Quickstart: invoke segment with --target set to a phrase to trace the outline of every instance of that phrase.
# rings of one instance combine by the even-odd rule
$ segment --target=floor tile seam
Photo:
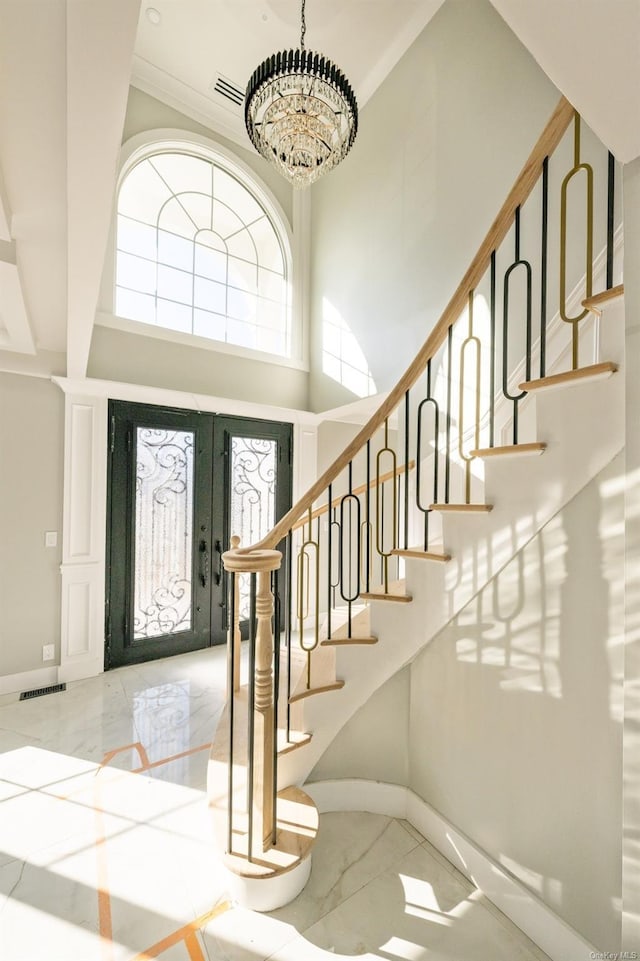
[[[341,873],[340,877],[341,881],[346,878],[348,874],[362,862],[371,851],[374,846],[381,840],[394,823],[394,819],[386,815],[388,821],[356,860],[350,863],[346,869]],[[377,877],[387,869],[383,868],[375,875],[368,880],[373,880],[373,877]],[[359,890],[369,882],[363,882],[357,890]]]
[[[480,888],[476,888],[479,897],[474,900],[497,921],[507,933],[513,937],[515,936],[534,961],[538,961],[549,958],[536,943],[513,921],[506,916],[491,900]],[[536,953],[540,955],[538,959],[531,949],[531,944]]]
[[[472,889],[471,894],[475,892],[482,892],[474,880],[470,877],[468,877],[438,850],[434,844],[427,839],[419,845],[450,874],[454,880],[461,884],[469,885]]]
[[[5,896],[3,901],[0,905],[0,915],[2,914],[12,898],[13,893],[22,881],[27,862],[24,859],[17,879]]]
[[[29,732],[16,727],[0,727],[0,734],[5,734],[12,735],[26,739],[26,740],[36,742],[33,746],[38,746],[45,742],[45,738],[36,736]],[[43,719],[42,724],[47,723]],[[21,746],[32,746],[31,744]]]
[[[349,894],[348,896],[341,899],[339,903],[330,908],[299,933],[303,936],[316,924],[324,920],[337,909],[347,905],[349,901],[371,884],[377,881],[384,875],[394,870],[405,858],[419,847],[432,847],[426,839],[424,842],[418,842],[412,847],[400,854],[391,862]],[[454,871],[459,875],[454,866],[448,862],[442,865],[452,876],[459,883],[459,878],[455,876]],[[390,822],[376,839],[376,841],[380,839],[393,823],[400,819],[391,818]],[[465,900],[475,893],[483,894],[474,884],[473,889],[468,896],[465,891]],[[462,875],[460,875],[467,884],[471,883]],[[405,832],[414,840],[410,832]],[[427,849],[427,853],[431,856],[431,852]],[[443,857],[442,861],[447,861]]]
[[[293,933],[284,942],[280,943],[274,951],[267,955],[261,955],[251,961],[271,961],[276,958],[277,955],[299,938],[304,936],[304,932],[298,931],[295,926],[291,925]],[[310,928],[304,928],[305,932]]]
[[[303,935],[312,927],[321,921],[338,908],[345,904],[353,897],[359,893],[371,883],[377,880],[383,875],[392,870],[409,854],[421,845],[417,842],[415,846],[400,854],[374,874],[364,881],[336,904],[328,908],[311,923],[302,929],[299,934]],[[346,870],[341,874],[341,880],[345,878],[352,868],[361,862],[364,858],[391,827],[397,819],[384,815],[389,818],[389,822],[380,833],[358,859],[350,864]]]
[[[179,839],[180,848],[177,856],[178,868],[182,882],[187,888],[189,893],[187,898],[193,915],[194,920],[202,916],[202,911],[198,909],[197,903],[193,894],[194,888],[188,884],[190,877],[189,869],[185,862],[183,855],[182,845],[184,844],[185,838],[183,837]],[[231,906],[227,909],[232,911],[233,903],[230,893],[227,888],[221,885],[222,890],[214,906],[214,910],[218,904],[227,903]],[[200,846],[208,841],[199,838],[192,840]],[[204,930],[206,924],[198,929],[204,942]],[[216,846],[212,842],[214,851],[217,856]]]
[[[408,819],[404,818],[393,818],[412,839],[415,843],[415,846],[420,846],[424,844],[427,839],[415,828]],[[419,841],[406,825],[411,824],[411,826],[416,833],[423,839]]]
[[[140,740],[141,736],[136,723],[134,710],[133,697],[129,695],[124,683],[124,675],[120,673],[116,673],[115,678],[120,686],[123,696],[127,705],[128,711],[136,737]]]
[[[9,863],[22,860],[26,864],[36,867],[47,867],[57,862],[55,861],[47,862],[44,866],[32,859],[38,855],[43,855],[61,845],[67,844],[77,839],[81,839],[88,842],[84,846],[71,851],[67,851],[59,857],[62,859],[76,855],[93,846],[94,842],[93,837],[86,828],[73,830],[69,832],[63,832],[57,836],[55,840],[42,846],[35,847],[26,852],[26,856],[12,857],[4,866]]]
[[[5,861],[0,858],[0,871],[8,867],[13,864],[19,863],[23,863],[25,859],[19,857],[11,856]]]
[[[146,961],[151,957],[158,957],[165,951],[191,936],[200,933],[203,942],[207,926],[218,917],[233,909],[233,903],[228,899],[220,899],[206,912],[194,916],[190,921],[186,921],[163,938],[132,957],[130,961]]]

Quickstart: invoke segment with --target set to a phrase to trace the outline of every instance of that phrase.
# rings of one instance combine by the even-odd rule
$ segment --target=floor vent
[[[64,691],[66,690],[66,683],[61,683],[20,693],[19,700],[21,701],[48,694]]]
[[[244,91],[231,81],[219,75],[211,88],[214,92],[224,97],[229,100],[237,106],[240,106],[244,100]]]

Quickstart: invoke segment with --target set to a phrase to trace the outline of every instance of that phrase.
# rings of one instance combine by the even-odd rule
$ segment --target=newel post
[[[253,757],[252,776],[253,789],[250,794],[249,802],[252,808],[253,832],[253,849],[262,852],[271,848],[275,824],[274,798],[275,794],[274,745],[274,721],[275,703],[273,659],[274,653],[274,642],[272,624],[274,602],[271,587],[271,573],[280,568],[282,557],[280,551],[270,550],[246,551],[236,548],[222,554],[225,570],[233,574],[254,573],[258,576],[255,606],[256,616],[254,701],[253,724],[253,745],[248,745],[249,758]],[[231,623],[229,635],[232,644],[235,631],[235,624]]]

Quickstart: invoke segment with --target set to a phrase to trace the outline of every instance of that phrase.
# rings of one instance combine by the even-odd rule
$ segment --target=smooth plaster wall
[[[345,390],[322,374],[321,336],[324,298],[337,310],[356,336],[366,356],[379,391],[389,389],[408,366],[455,289],[560,97],[557,91],[487,0],[447,0],[362,111],[359,133],[351,153],[339,167],[312,187],[311,408],[319,411],[345,402]]]
[[[14,674],[59,663],[60,647],[60,579],[63,483],[64,398],[62,392],[48,380],[11,374],[0,374],[0,574],[0,675]],[[56,659],[43,665],[42,647],[46,644],[55,644]],[[58,531],[58,547],[45,548],[45,531]]]
[[[602,951],[617,950],[621,938],[622,687],[624,623],[624,457],[622,453],[545,527],[415,660],[411,668],[410,753],[409,786],[534,892],[560,916]]]
[[[269,404],[299,410],[308,409],[308,372],[266,362],[153,338],[100,326],[94,326],[87,376],[103,379],[213,395],[250,402]]]
[[[637,951],[640,940],[640,511],[640,433],[638,429],[638,412],[640,408],[640,271],[640,157],[624,168],[625,266],[625,360],[626,454],[625,529],[626,546],[625,561],[625,678],[624,701],[623,844],[623,924],[622,951]]]
[[[409,758],[407,734],[409,723],[410,671],[408,666],[392,677],[363,705],[347,723],[322,756],[309,776],[308,781],[348,778],[360,778],[404,785],[408,785]]]

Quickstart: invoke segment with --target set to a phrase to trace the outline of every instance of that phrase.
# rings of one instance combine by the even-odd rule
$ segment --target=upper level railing
[[[268,683],[278,695],[257,744],[254,725],[249,731],[250,766],[269,772],[270,803],[260,808],[261,837],[275,839],[275,803],[278,751],[292,744],[291,705],[320,685],[314,674],[323,642],[359,640],[357,617],[365,600],[373,596],[402,599],[401,572],[406,556],[446,561],[440,517],[445,510],[484,511],[481,474],[474,467],[483,452],[516,447],[532,440],[528,403],[529,387],[560,367],[577,368],[598,361],[598,327],[581,302],[618,281],[616,171],[614,159],[583,126],[569,102],[561,99],[472,262],[440,318],[402,378],[347,447],[259,544],[237,548],[224,556],[227,571],[261,572],[260,603],[250,631],[249,714],[255,714],[257,701],[264,705]],[[275,601],[274,629],[267,651],[256,652],[257,633],[266,644],[266,572],[277,565],[276,547],[283,555],[282,572],[270,579]],[[262,674],[256,683],[252,667],[259,662]],[[236,653],[232,655],[231,678],[237,673]],[[297,676],[294,668],[301,658],[305,666]],[[229,808],[229,844],[233,841]]]

